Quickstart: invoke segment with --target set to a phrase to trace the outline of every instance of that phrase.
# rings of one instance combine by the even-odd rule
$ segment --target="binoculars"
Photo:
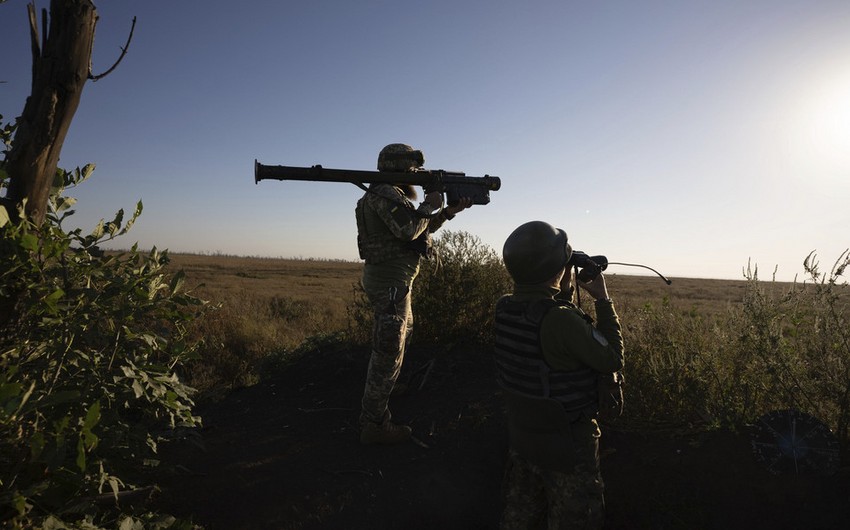
[[[574,250],[570,258],[567,263],[567,268],[578,268],[577,279],[583,282],[588,282],[593,280],[603,271],[607,269],[608,263],[608,259],[604,256],[600,255],[594,256],[589,256],[583,252]]]

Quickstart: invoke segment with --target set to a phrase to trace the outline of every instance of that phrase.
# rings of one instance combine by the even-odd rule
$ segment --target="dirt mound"
[[[367,350],[317,351],[253,387],[233,392],[225,400],[199,408],[205,424],[198,436],[163,448],[165,462],[179,465],[177,471],[161,477],[157,509],[189,518],[208,529],[497,529],[501,506],[501,480],[507,445],[501,401],[493,377],[491,359],[485,352],[467,351],[438,352],[412,348],[401,377],[408,383],[408,392],[390,401],[395,420],[412,426],[417,442],[394,447],[375,447],[359,445],[356,423],[368,357]],[[607,529],[753,529],[846,528],[850,515],[850,479],[846,470],[833,477],[776,477],[759,467],[752,457],[747,435],[724,432],[690,433],[670,431],[635,433],[608,428],[603,431],[602,464],[606,485]]]

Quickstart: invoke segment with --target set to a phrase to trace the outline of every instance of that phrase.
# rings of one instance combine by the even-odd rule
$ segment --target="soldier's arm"
[[[595,301],[596,317],[596,321],[595,328],[609,343],[612,349],[619,354],[620,362],[620,366],[617,370],[622,369],[624,362],[624,344],[619,319],[611,299],[600,299]]]
[[[453,219],[456,214],[468,208],[472,205],[472,198],[464,197],[455,205],[444,207],[439,214],[434,216],[429,223],[428,228],[429,232],[432,233],[439,229],[445,222],[445,221]]]
[[[412,205],[397,188],[389,185],[379,185],[371,187],[371,193],[367,195],[367,201],[393,234],[398,238],[405,241],[411,241],[417,238],[429,225],[429,216],[433,211],[433,207],[424,201],[415,211]]]
[[[541,327],[541,340],[546,361],[555,369],[568,370],[575,370],[586,365],[599,372],[610,373],[622,370],[624,361],[624,350],[619,321],[610,301],[601,301],[596,304],[598,323],[595,328],[585,320],[574,310],[566,308],[553,308],[545,317]]]
[[[438,214],[434,216],[429,220],[428,226],[428,230],[431,234],[436,231],[448,220],[451,218],[445,214],[445,209]]]

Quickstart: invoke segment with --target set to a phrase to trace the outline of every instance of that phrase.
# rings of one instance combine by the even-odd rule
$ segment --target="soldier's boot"
[[[395,424],[390,421],[386,421],[380,424],[368,422],[363,425],[360,438],[361,443],[366,444],[394,444],[406,442],[411,438],[412,430],[409,426]]]

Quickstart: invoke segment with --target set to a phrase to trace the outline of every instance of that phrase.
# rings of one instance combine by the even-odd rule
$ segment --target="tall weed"
[[[820,273],[814,254],[803,262],[809,280],[788,285],[760,281],[756,268],[746,267],[747,285],[743,303],[709,315],[673,309],[666,303],[660,307],[623,305],[619,307],[627,351],[627,406],[626,425],[640,426],[665,424],[740,427],[773,409],[796,408],[813,415],[828,424],[846,447],[850,417],[850,330],[847,319],[850,297],[847,282],[839,282],[850,260],[845,251],[828,274]]]
[[[779,296],[758,286],[757,271],[748,269],[747,277],[754,285],[744,303],[744,329],[741,336],[742,354],[749,354],[754,366],[758,366],[770,391],[766,401],[768,406],[776,408],[797,408],[817,417],[831,426],[844,443],[848,443],[848,423],[850,416],[850,332],[848,328],[847,312],[850,301],[847,282],[839,282],[850,260],[850,256],[846,250],[839,258],[828,273],[821,273],[816,256],[812,253],[804,260],[804,269],[809,278]]]

